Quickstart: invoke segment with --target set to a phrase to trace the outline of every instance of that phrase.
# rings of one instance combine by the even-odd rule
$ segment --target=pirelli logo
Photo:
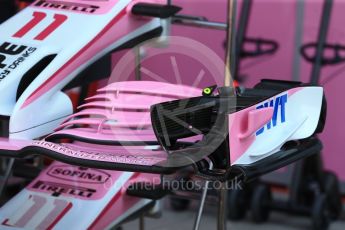
[[[57,9],[73,11],[83,13],[90,13],[88,14],[96,13],[96,11],[101,7],[94,5],[87,4],[68,2],[56,1],[40,0],[34,4],[34,6],[39,7],[47,8],[52,9]]]

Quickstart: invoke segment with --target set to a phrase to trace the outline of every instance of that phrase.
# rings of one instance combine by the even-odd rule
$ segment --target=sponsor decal
[[[47,173],[50,177],[52,177],[63,180],[76,182],[80,183],[97,184],[102,184],[106,182],[110,177],[111,176],[107,173],[103,171],[95,169],[92,169],[80,167],[73,167],[69,166],[65,165],[67,166],[55,166],[50,169]]]
[[[34,189],[50,193],[54,196],[58,197],[62,194],[69,196],[75,196],[85,198],[91,198],[96,192],[96,190],[79,186],[76,186],[59,183],[44,181],[36,181],[32,187]]]
[[[265,131],[275,127],[279,124],[282,124],[286,122],[286,113],[285,106],[288,101],[288,94],[284,94],[284,95],[279,96],[272,100],[268,101],[261,105],[256,108],[259,109],[273,107],[274,111],[273,116],[271,120],[267,125],[256,132],[256,136],[258,136],[264,133]],[[281,114],[280,115],[280,116],[277,115]]]
[[[22,201],[15,211],[9,214],[4,214],[7,216],[1,224],[4,226],[13,227],[17,229],[54,229],[54,227],[67,213],[72,207],[72,203],[63,199],[49,199],[45,197],[34,194],[30,194],[27,199]],[[41,210],[49,210],[47,211],[41,212]],[[8,229],[13,229],[12,227]]]
[[[160,157],[150,156],[144,156],[139,153],[128,154],[128,152],[126,149],[120,150],[124,153],[119,152],[115,153],[97,152],[93,152],[77,150],[72,149],[67,146],[62,145],[44,141],[34,141],[32,145],[37,146],[71,157],[80,158],[80,159],[106,162],[117,163],[128,164],[141,165],[145,165],[150,166],[158,163],[164,160]]]
[[[42,0],[40,0],[35,3],[34,2],[34,6],[39,7],[51,9],[57,9],[73,11],[83,13],[87,13],[91,14],[96,13],[99,8],[100,10],[100,7],[96,5],[87,4],[70,2],[62,1]]]
[[[30,21],[29,21],[20,28],[13,36],[13,37],[18,38],[22,38],[25,36],[38,25],[47,17],[47,13],[43,12],[36,11],[32,13],[32,17]],[[63,24],[69,18],[65,15],[61,14],[54,14],[53,18],[54,20],[43,30],[35,37],[34,36],[34,40],[42,41],[46,39],[48,37]]]
[[[0,45],[0,81],[6,78],[9,74],[20,66],[30,55],[36,51],[36,48],[22,45],[19,45],[13,44],[9,42],[4,42],[4,43]]]

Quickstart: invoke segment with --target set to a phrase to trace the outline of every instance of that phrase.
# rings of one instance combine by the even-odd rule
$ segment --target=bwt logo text
[[[272,107],[274,108],[273,116],[271,120],[267,125],[256,132],[256,136],[258,136],[264,133],[266,131],[264,130],[269,130],[272,128],[276,127],[278,124],[278,115],[280,110],[280,124],[281,124],[285,123],[286,119],[286,107],[285,109],[286,104],[288,101],[288,96],[289,95],[285,94],[284,95],[276,97],[276,98],[266,102],[263,104],[257,107],[257,109]]]

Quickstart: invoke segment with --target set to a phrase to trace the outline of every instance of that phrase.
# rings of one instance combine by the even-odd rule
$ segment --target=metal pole
[[[331,13],[332,12],[333,0],[325,0],[324,4],[323,9],[320,28],[318,37],[318,41],[316,53],[316,57],[315,62],[314,62],[311,76],[310,83],[313,84],[317,85],[319,82],[322,64],[322,60],[324,48],[324,46],[326,42],[329,28]]]
[[[5,170],[1,176],[0,183],[0,196],[4,194],[3,193],[5,189],[8,182],[10,175],[11,177],[12,170],[15,160],[14,158],[10,158],[7,162],[7,159],[6,158],[2,158],[1,160],[4,164]],[[8,137],[9,135],[9,120],[2,120],[4,121],[0,121],[1,127],[1,134],[4,136]]]
[[[227,182],[222,182],[222,187],[220,191],[219,190],[219,194],[218,213],[218,220],[217,225],[218,223],[217,229],[220,230],[225,230],[227,229],[226,225],[227,225],[227,217],[226,213],[227,207],[227,198],[228,192],[226,188],[227,188]]]
[[[211,182],[207,181],[206,180],[203,190],[201,199],[200,204],[197,215],[196,220],[195,218],[194,228],[192,229],[197,230],[199,229],[202,216],[205,204],[205,203],[207,196],[209,184]]]
[[[303,27],[305,4],[304,0],[298,0],[296,6],[297,14],[295,26],[296,27],[295,40],[295,44],[294,42],[295,48],[295,54],[293,60],[293,71],[292,80],[294,81],[298,81],[300,80],[300,76],[301,60],[300,47],[302,46],[303,32]]]
[[[238,27],[236,39],[236,55],[233,61],[233,65],[234,77],[236,79],[238,79],[240,66],[240,62],[241,52],[243,48],[244,44],[245,37],[247,33],[249,21],[252,5],[252,0],[243,0],[242,5],[240,19],[238,25]]]
[[[194,227],[194,228],[192,229],[197,230],[199,229],[202,216],[206,200],[209,186],[210,181],[207,180],[205,183],[203,190],[201,199],[200,204],[198,211],[197,216],[195,220]],[[210,164],[209,169],[211,170],[213,169],[213,165],[211,161]]]
[[[236,31],[236,27],[235,22],[236,16],[235,14],[237,5],[235,0],[228,0],[228,20],[227,43],[226,66],[225,74],[225,78],[224,85],[227,86],[233,86],[232,63],[234,43],[236,43],[236,39],[234,39],[234,32]],[[223,181],[219,196],[218,210],[218,214],[217,229],[220,230],[226,230],[226,209],[227,197],[226,182]],[[235,90],[233,90],[233,91],[235,95]]]
[[[139,221],[139,230],[145,230],[145,225],[144,214],[140,216]]]
[[[194,27],[211,29],[222,30],[227,30],[227,24],[225,23],[216,22],[212,22],[194,18],[184,15],[177,15],[172,17],[172,24],[187,26],[191,26]]]
[[[228,0],[228,18],[227,23],[228,21],[227,34],[227,42],[226,59],[226,63],[225,78],[224,85],[227,86],[232,86],[233,84],[232,68],[233,46],[233,41],[234,43],[233,34],[235,23],[234,25],[235,20],[236,4],[236,0]]]
[[[236,40],[237,34],[237,28],[236,24],[237,12],[237,2],[236,0],[232,0],[233,2],[233,7],[231,21],[232,21],[231,24],[232,26],[230,27],[231,31],[231,45],[230,56],[231,54],[230,63],[230,70],[232,78],[233,81],[235,78],[236,59],[237,51],[238,50],[237,43],[237,38]]]
[[[141,60],[140,45],[139,45],[135,47],[134,46],[135,60],[135,80],[140,81],[141,79]]]
[[[14,158],[10,158],[7,165],[5,172],[3,176],[1,176],[0,185],[0,196],[3,195],[4,190],[8,182],[10,175],[11,177],[12,170],[15,160]]]

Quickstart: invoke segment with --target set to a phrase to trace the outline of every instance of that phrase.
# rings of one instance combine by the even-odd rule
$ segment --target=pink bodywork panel
[[[91,116],[94,118],[103,119],[107,118],[108,120],[115,121],[122,124],[122,126],[127,127],[135,126],[136,127],[151,125],[150,117],[150,113],[148,112],[142,112],[141,115],[141,119],[138,119],[137,112],[132,112],[128,111],[124,112],[117,111],[116,113],[111,112],[111,110],[97,109],[86,109],[79,112],[75,113],[67,118],[63,123],[67,122],[72,119],[79,117]],[[62,127],[65,127],[65,124],[62,124]]]
[[[273,115],[273,108],[265,108],[257,110],[257,105],[255,105],[229,115],[229,130],[230,152],[230,160],[232,164],[239,159],[248,149],[256,140],[255,132],[257,131],[270,121]],[[300,88],[294,88],[287,91],[289,97],[304,88],[298,87]]]
[[[59,162],[55,162],[44,170],[35,180],[31,182],[27,188],[28,190],[37,192],[53,194],[56,193],[64,197],[72,197],[76,199],[89,200],[95,200],[102,199],[107,192],[111,184],[115,182],[124,172],[102,170],[78,167],[65,164]]]
[[[18,151],[28,145],[32,141],[22,140],[11,140],[7,138],[0,138],[0,149],[4,149],[12,151]]]
[[[256,110],[256,106],[253,106],[246,109],[240,111],[236,113],[232,114],[229,115],[229,125],[230,155],[230,159],[231,163],[233,163],[241,157],[250,146],[254,143],[255,139],[255,135],[251,135],[246,138],[240,138],[242,137],[241,132],[242,134],[245,130],[248,123],[248,113],[252,111]]]
[[[158,143],[151,126],[149,112],[150,106],[157,102],[158,97],[160,102],[170,101],[173,99],[182,98],[184,94],[190,96],[198,96],[202,90],[188,87],[156,82],[135,81],[133,82],[119,82],[110,84],[106,88],[106,93],[112,98],[112,103],[120,105],[115,110],[110,109],[106,106],[87,106],[87,108],[70,117],[53,133],[44,140],[19,142],[6,140],[0,143],[0,147],[24,154],[29,152],[21,152],[25,147],[32,148],[34,147],[47,150],[42,153],[57,155],[62,155],[70,159],[94,161],[127,165],[148,166],[153,166],[166,161],[168,156],[166,152],[158,149]],[[54,143],[49,141],[58,139],[70,140],[72,143]],[[130,109],[128,106],[128,98],[136,98],[130,104]],[[102,101],[102,97],[94,99],[97,104]],[[129,145],[123,142],[135,142],[137,146]],[[160,85],[164,88],[169,88],[173,91],[161,90]],[[196,138],[191,138],[185,141],[195,142]],[[106,140],[108,144],[101,145],[95,143],[104,143]],[[117,145],[113,142],[120,142],[124,145]],[[157,146],[148,146],[148,142],[154,142],[151,144]],[[146,87],[151,83],[155,88]],[[144,101],[146,106],[140,107]]]
[[[108,141],[113,141],[124,142],[128,141],[132,142],[136,141],[139,142],[143,142],[156,141],[156,138],[154,134],[152,129],[137,130],[133,129],[134,130],[128,129],[117,129],[103,130],[99,133],[95,132],[95,129],[87,128],[80,128],[76,129],[71,129],[61,130],[54,133],[54,135],[68,135],[77,136],[88,139]]]
[[[252,110],[245,114],[247,117],[247,119],[241,119],[241,122],[237,124],[236,122],[236,124],[240,126],[240,130],[241,130],[238,134],[239,139],[244,139],[248,138],[254,134],[257,130],[261,128],[269,122],[272,118],[274,110],[271,106],[270,108],[265,108],[258,110]]]
[[[170,100],[173,100],[177,98],[162,97],[160,96],[146,95],[146,97],[142,97],[142,95],[134,94],[120,93],[117,98],[109,98],[109,96],[105,98],[103,98],[103,101],[95,101],[89,102],[79,107],[80,108],[84,108],[92,106],[101,107],[105,107],[111,109],[118,109],[116,108],[125,109],[144,109],[149,110],[150,106],[154,104],[156,104]],[[93,97],[94,100],[97,97]],[[138,103],[140,100],[140,104]]]
[[[98,170],[73,166],[61,163],[54,162],[47,168],[33,181],[25,188],[34,193],[35,197],[39,198],[41,194],[50,194],[56,196],[57,201],[62,198],[73,198],[74,200],[70,203],[69,208],[74,208],[72,204],[74,202],[83,202],[94,201],[103,199],[108,192],[115,186],[118,179],[122,176],[129,173],[125,172],[112,171],[106,170]],[[118,190],[109,202],[94,220],[89,229],[105,229],[110,223],[124,215],[129,209],[133,207],[142,200],[141,198],[131,197],[126,194],[126,191],[129,185],[139,182],[143,182],[156,184],[160,183],[160,176],[158,175],[139,173],[133,173],[132,175],[122,187],[116,188]],[[33,217],[40,209],[41,206],[36,208],[31,214]]]
[[[58,135],[69,135],[82,137],[86,139],[113,141],[157,141],[151,126],[151,119],[149,111],[151,105],[168,101],[200,95],[201,89],[181,85],[177,85],[152,81],[128,81],[126,82],[118,82],[110,84],[98,91],[100,94],[87,99],[87,103],[79,107],[80,111],[68,117],[56,130],[51,136]]]
[[[123,82],[118,82],[114,84],[110,84],[105,87],[98,90],[98,92],[118,92],[116,91],[133,93],[137,92],[160,95],[170,97],[183,98],[196,96],[200,96],[202,91],[198,88],[185,85],[168,83],[153,81],[140,81],[140,85],[135,81],[121,81]]]
[[[45,193],[59,193],[64,197],[72,197],[76,199],[89,200],[95,200],[102,199],[108,191],[125,172],[93,169],[73,166],[58,162],[54,162],[40,174],[40,176],[30,183],[27,190]],[[135,181],[132,177],[119,191],[123,193],[130,184],[143,181],[156,183],[160,181],[156,179],[158,176],[152,174],[134,173],[136,176]]]

